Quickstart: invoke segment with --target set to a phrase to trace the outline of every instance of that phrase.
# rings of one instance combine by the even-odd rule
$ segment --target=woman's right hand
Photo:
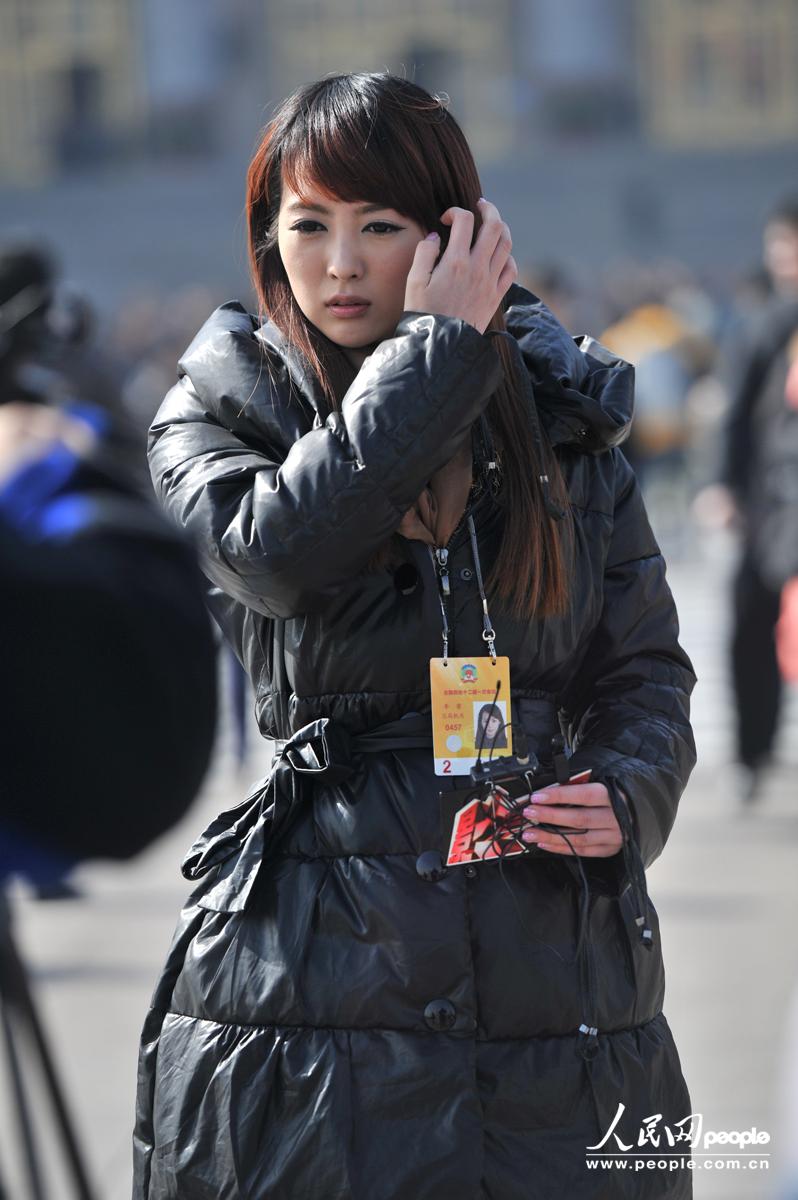
[[[507,290],[518,277],[517,265],[510,254],[512,243],[509,227],[502,220],[497,208],[486,199],[478,202],[482,223],[472,248],[474,213],[466,209],[452,206],[441,215],[441,223],[451,225],[450,237],[445,251],[436,265],[441,242],[437,234],[429,236],[418,244],[406,285],[404,311],[426,312],[463,319],[483,334]]]

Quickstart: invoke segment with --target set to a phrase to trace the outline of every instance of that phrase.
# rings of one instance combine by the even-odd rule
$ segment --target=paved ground
[[[733,796],[727,761],[731,723],[724,681],[725,583],[729,560],[728,545],[714,541],[671,564],[670,578],[681,612],[684,645],[692,655],[700,678],[693,707],[701,760],[685,795],[666,854],[650,871],[650,889],[660,914],[668,977],[666,1012],[677,1039],[695,1110],[704,1114],[704,1127],[720,1130],[766,1129],[775,1135],[774,1154],[786,1141],[779,1128],[778,1074],[788,1000],[798,975],[798,948],[792,924],[798,896],[798,787],[798,695],[791,695],[781,743],[780,760],[755,811],[742,813]],[[234,776],[227,731],[222,731],[212,772],[200,799],[184,824],[133,863],[123,867],[96,866],[79,872],[84,898],[77,902],[43,905],[17,890],[17,925],[88,1152],[101,1200],[127,1200],[137,1038],[148,998],[187,887],[177,868],[183,852],[207,817],[244,793],[245,785],[265,769],[269,750],[263,742],[242,778]],[[695,1176],[695,1200],[772,1200],[774,1174],[706,1169]],[[10,1174],[8,1116],[0,1104],[0,1158]],[[57,1167],[52,1173],[54,1200],[68,1200],[69,1192]]]

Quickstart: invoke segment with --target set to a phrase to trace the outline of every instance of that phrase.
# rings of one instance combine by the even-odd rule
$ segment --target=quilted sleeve
[[[269,436],[260,441],[245,433],[220,398],[222,388],[207,385],[226,371],[226,344],[218,339],[204,354],[214,371],[196,372],[202,386],[186,373],[163,402],[150,431],[149,462],[156,490],[173,517],[193,534],[206,575],[225,593],[269,617],[292,617],[317,607],[364,566],[375,551],[395,529],[432,474],[452,457],[499,383],[501,365],[490,340],[463,320],[408,312],[394,333],[368,358],[342,401],[341,411],[300,436],[273,437],[282,417],[289,429],[296,400],[274,388],[266,403],[272,408]]]
[[[672,827],[678,803],[696,759],[694,740],[689,720],[689,697],[696,681],[691,663],[678,641],[678,619],[671,591],[666,581],[665,564],[649,524],[635,476],[621,453],[613,450],[617,462],[614,527],[605,564],[603,612],[586,654],[569,711],[575,714],[573,771],[590,766],[597,781],[613,777],[627,799],[637,843],[646,868],[660,855]]]

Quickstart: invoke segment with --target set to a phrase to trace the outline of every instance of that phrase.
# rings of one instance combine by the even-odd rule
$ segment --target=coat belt
[[[433,743],[430,715],[410,714],[354,736],[327,717],[319,718],[298,729],[290,738],[276,741],[274,758],[267,775],[256,783],[244,801],[217,816],[196,840],[185,857],[180,870],[188,880],[198,880],[213,872],[193,899],[199,906],[221,912],[243,911],[270,845],[292,825],[315,784],[333,785],[344,782],[356,772],[355,755],[414,748],[431,749]],[[519,714],[526,734],[556,729],[556,707],[550,700],[521,700]]]

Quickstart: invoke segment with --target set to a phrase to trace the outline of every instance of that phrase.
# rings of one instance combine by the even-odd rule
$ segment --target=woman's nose
[[[330,276],[339,279],[359,278],[363,273],[363,265],[362,258],[350,242],[342,240],[332,247],[327,269]]]

